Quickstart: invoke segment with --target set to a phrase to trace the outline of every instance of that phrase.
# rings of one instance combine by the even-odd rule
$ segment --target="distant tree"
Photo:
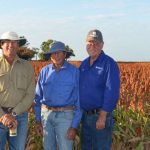
[[[36,54],[37,56],[37,52],[38,48],[30,48],[28,47],[30,43],[27,41],[25,45],[21,47],[20,46],[17,52],[18,56],[23,59],[27,60],[31,60],[35,55]],[[24,38],[24,36],[23,36],[19,38]]]
[[[35,48],[30,49],[30,48],[25,47],[21,47],[19,48],[17,53],[20,58],[27,60],[31,60],[35,55],[36,54],[38,53],[35,51]]]
[[[47,60],[47,58],[45,58],[44,53],[48,51],[49,49],[50,44],[55,40],[49,39],[46,41],[42,42],[41,47],[42,52],[40,53],[38,54],[40,55],[38,55],[41,60]],[[65,45],[67,51],[71,52],[71,56],[75,56],[73,49],[72,49],[67,45]],[[65,58],[67,59],[70,57]]]

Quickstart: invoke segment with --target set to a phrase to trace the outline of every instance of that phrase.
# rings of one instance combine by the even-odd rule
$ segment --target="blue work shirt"
[[[80,122],[82,114],[80,110],[79,95],[79,70],[74,66],[69,63],[65,60],[64,64],[63,65],[59,71],[56,71],[54,65],[52,64],[50,64],[44,67],[40,72],[38,79],[36,88],[35,101],[35,105],[34,110],[35,108],[36,121],[41,121],[41,105],[44,104],[50,107],[58,107],[71,106],[75,106],[74,115],[74,116],[71,127],[76,128],[77,128]]]
[[[89,57],[83,61],[80,67],[80,85],[79,83],[80,91],[79,89],[80,97],[80,105],[83,110],[91,110],[93,109],[100,108],[105,111],[108,112],[113,112],[111,111],[115,108],[118,101],[120,90],[120,80],[119,69],[116,62],[110,57],[108,56],[102,51],[101,53],[95,62],[90,66],[90,57]]]

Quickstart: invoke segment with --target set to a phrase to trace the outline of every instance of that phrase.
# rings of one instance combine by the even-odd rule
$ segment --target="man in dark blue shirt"
[[[80,92],[79,90],[80,96],[80,105],[83,111],[82,125],[81,134],[81,150],[111,150],[112,136],[113,121],[112,112],[115,108],[119,98],[120,82],[119,69],[116,62],[112,58],[105,54],[102,49],[104,44],[102,34],[99,30],[95,29],[90,31],[87,36],[86,43],[86,47],[89,57],[85,59],[82,63],[80,67]]]
[[[40,72],[36,88],[35,103],[36,126],[37,132],[39,135],[43,135],[43,144],[45,150],[56,150],[56,144],[59,150],[72,150],[73,141],[75,137],[77,128],[80,122],[81,116],[80,106],[79,101],[79,70],[74,66],[67,62],[65,59],[68,54],[69,57],[70,52],[66,50],[64,43],[57,41],[51,44],[49,52],[45,55],[51,58],[52,63],[44,67]]]

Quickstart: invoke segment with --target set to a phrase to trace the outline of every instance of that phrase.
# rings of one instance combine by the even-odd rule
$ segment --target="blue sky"
[[[105,53],[113,57],[117,61],[150,61],[150,18],[150,0],[106,0],[108,1],[100,0],[77,0],[73,1],[69,0],[54,0],[56,1],[48,0],[0,0],[1,5],[0,12],[1,16],[0,27],[0,35],[4,32],[9,31],[13,31],[17,32],[21,36],[25,36],[28,40],[30,44],[30,47],[40,48],[41,43],[49,39],[59,40],[70,46],[74,51],[77,57],[72,57],[72,60],[82,60],[88,56],[86,50],[85,46],[85,42],[86,36],[89,30],[97,28],[103,33],[104,43],[104,48]]]

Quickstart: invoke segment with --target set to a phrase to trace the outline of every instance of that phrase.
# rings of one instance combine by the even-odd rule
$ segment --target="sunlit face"
[[[1,46],[3,51],[3,55],[8,58],[14,58],[16,55],[16,53],[19,47],[18,41],[9,40],[5,40],[1,42]]]
[[[86,44],[86,48],[89,55],[89,56],[94,57],[96,57],[100,54],[103,47],[103,42],[99,42],[92,40],[91,41],[87,41]]]
[[[56,52],[51,54],[51,59],[53,63],[54,64],[56,65],[54,66],[62,66],[64,62],[66,55],[66,53],[62,51],[58,51]]]

